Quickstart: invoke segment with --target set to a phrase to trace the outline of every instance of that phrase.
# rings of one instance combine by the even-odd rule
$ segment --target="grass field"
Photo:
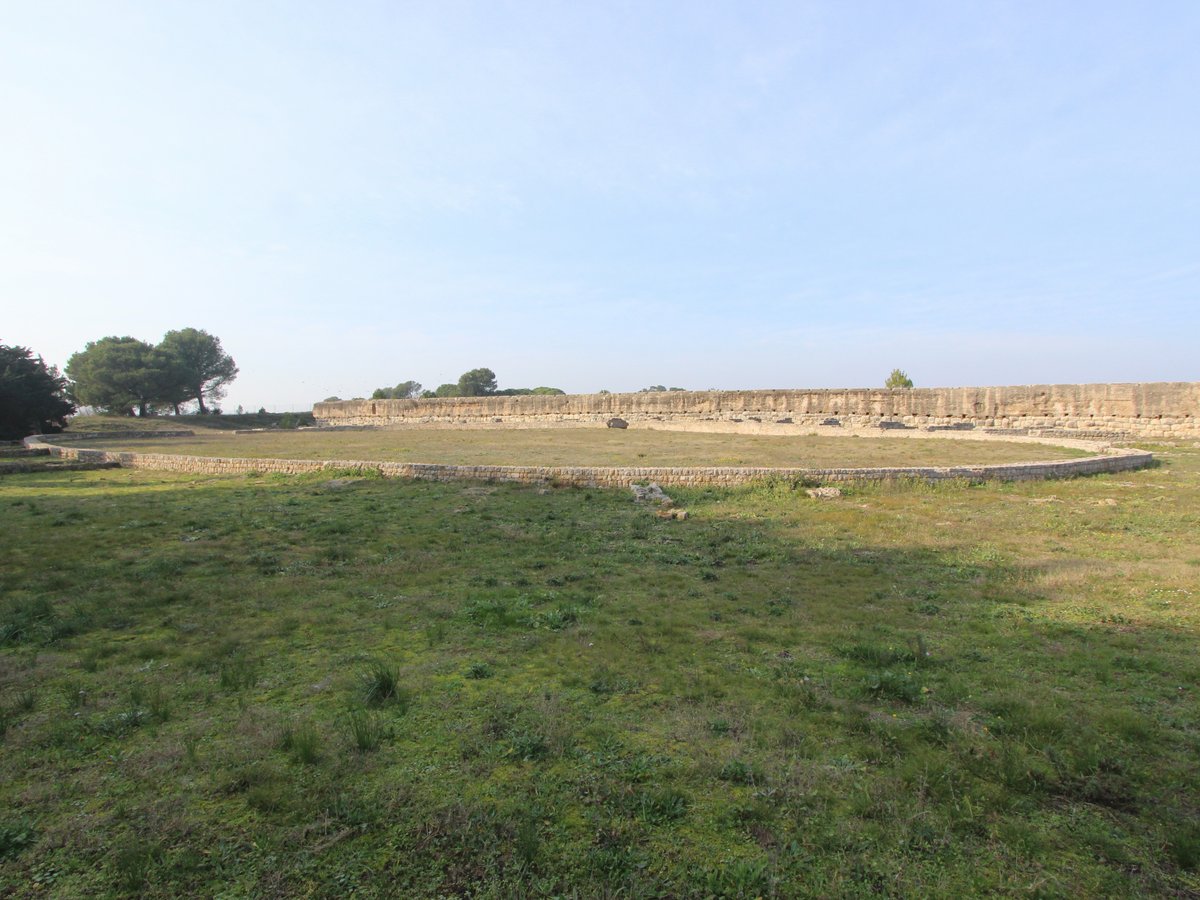
[[[290,422],[309,425],[313,424],[311,412],[305,411],[294,413],[270,413],[220,414],[139,417],[99,415],[75,416],[70,419],[69,432],[108,432],[196,430],[205,431],[231,431],[235,429],[268,428],[278,428],[285,419]]]
[[[1157,467],[1129,474],[1044,483],[850,487],[840,500],[816,501],[778,486],[677,494],[690,518],[664,522],[620,492],[317,478],[221,478],[120,470],[0,477],[0,894],[16,896],[671,896],[1195,896],[1200,890],[1200,725],[1197,586],[1200,563],[1200,450],[1163,448]]]
[[[116,437],[93,445],[112,448],[191,455],[259,458],[344,459],[473,465],[707,466],[832,467],[904,466],[1005,463],[1087,456],[1086,451],[1039,444],[934,438],[786,436],[696,433],[599,427],[544,429],[416,429],[373,431],[267,432],[252,434],[204,433],[191,438],[143,440]]]

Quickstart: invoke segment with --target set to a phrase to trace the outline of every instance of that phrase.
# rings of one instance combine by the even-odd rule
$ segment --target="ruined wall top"
[[[979,420],[1021,417],[1086,417],[1124,419],[1200,419],[1200,382],[1165,382],[1161,383],[1084,384],[896,389],[872,388],[688,391],[571,395],[536,395],[322,402],[314,405],[314,418],[323,423],[376,421],[383,422],[434,420],[484,421],[495,418],[530,417],[601,419],[608,416],[681,418],[692,419],[746,415],[779,416],[840,416],[961,418]]]

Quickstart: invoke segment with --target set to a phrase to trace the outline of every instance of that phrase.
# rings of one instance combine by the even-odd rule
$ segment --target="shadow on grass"
[[[1015,890],[1029,878],[1117,893],[1174,886],[1186,860],[1197,777],[1189,763],[1197,717],[1180,699],[1179,684],[1197,675],[1188,634],[1167,627],[1057,621],[1034,572],[989,545],[883,546],[865,525],[825,544],[804,536],[817,520],[844,512],[816,506],[796,512],[794,496],[761,497],[760,518],[733,518],[697,494],[702,516],[666,523],[614,492],[369,481],[190,479],[124,472],[70,477],[33,476],[0,500],[6,526],[0,538],[0,656],[5,692],[4,801],[47,836],[16,845],[8,871],[29,879],[53,858],[68,892],[124,885],[195,892],[229,877],[276,892],[392,889],[418,896],[475,892],[775,895],[921,890],[933,884]],[[93,824],[102,844],[158,848],[110,857],[64,840],[75,826],[70,805],[41,799],[31,785],[59,780],[68,769],[90,791],[158,824],[155,835],[133,835],[117,813]],[[361,670],[374,658],[398,660],[388,679],[405,690],[404,716],[380,706],[364,753]],[[304,723],[304,758],[272,730],[278,721]],[[187,782],[204,800],[184,816],[168,815]]]

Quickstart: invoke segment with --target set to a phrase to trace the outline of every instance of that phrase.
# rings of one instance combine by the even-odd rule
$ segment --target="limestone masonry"
[[[940,388],[701,391],[576,395],[543,395],[322,402],[314,405],[313,416],[321,426],[375,426],[420,424],[534,426],[557,424],[598,425],[618,416],[634,426],[720,431],[761,431],[771,433],[799,433],[848,427],[994,428],[1021,435],[1051,430],[1057,436],[1075,435],[1105,440],[1200,438],[1200,382],[1145,383]]]
[[[669,486],[738,485],[769,479],[805,482],[887,481],[900,479],[988,481],[1025,481],[1127,471],[1144,467],[1154,459],[1150,452],[1123,448],[1108,448],[1100,455],[1086,458],[997,465],[930,467],[825,468],[703,467],[586,467],[478,466],[379,462],[360,460],[302,460],[247,458],[223,458],[97,450],[52,444],[61,436],[38,435],[25,438],[27,448],[45,448],[62,459],[84,463],[118,464],[124,467],[207,474],[265,474],[347,473],[372,474],[384,477],[439,481],[470,480],[514,482],[525,484],[625,488],[634,483],[652,481]]]

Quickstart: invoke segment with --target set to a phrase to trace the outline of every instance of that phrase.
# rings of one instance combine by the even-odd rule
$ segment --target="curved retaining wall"
[[[859,389],[654,392],[627,394],[555,395],[321,402],[314,405],[313,414],[319,426],[351,426],[429,424],[473,424],[542,425],[560,423],[597,424],[615,416],[633,423],[709,424],[712,431],[751,422],[781,433],[810,430],[832,417],[847,426],[862,427],[892,421],[915,427],[962,425],[1025,429],[1051,429],[1157,439],[1200,437],[1200,382],[1057,385],[909,389],[905,390]]]
[[[628,487],[631,483],[648,481],[677,486],[709,485],[732,486],[773,479],[818,482],[880,481],[910,479],[922,480],[1015,481],[1059,478],[1132,470],[1151,464],[1151,452],[1116,448],[1090,458],[996,465],[931,467],[841,468],[683,467],[582,467],[466,466],[344,460],[330,461],[205,457],[109,451],[55,446],[37,436],[26,439],[27,446],[45,446],[62,458],[101,462],[115,462],[125,467],[205,474],[285,473],[292,474],[338,471],[376,472],[383,477],[439,481],[476,480],[589,487]]]

